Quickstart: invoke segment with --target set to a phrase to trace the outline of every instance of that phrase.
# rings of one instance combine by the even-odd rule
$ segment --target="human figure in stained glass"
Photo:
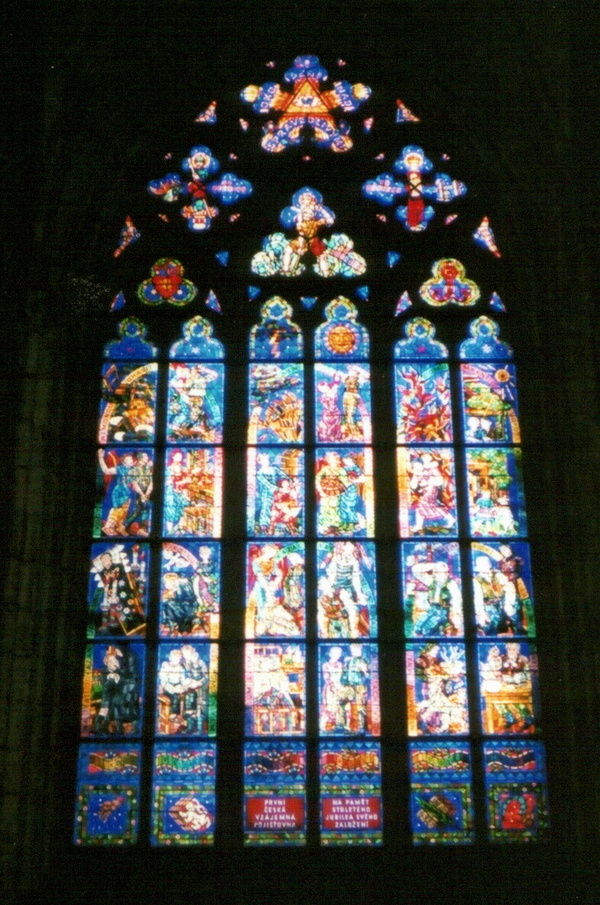
[[[373,657],[373,647],[359,643],[324,645],[320,654],[321,669],[320,716],[320,731],[325,734],[359,734],[365,732],[377,732],[375,725],[379,718],[374,719],[374,713],[378,708],[378,690],[376,662]],[[373,712],[369,713],[369,703],[371,703]]]
[[[467,448],[468,492],[472,535],[479,537],[510,537],[524,532],[526,521],[520,464],[520,450],[488,446]]]
[[[292,197],[292,204],[281,211],[280,221],[286,228],[295,228],[297,236],[290,240],[281,232],[272,233],[263,240],[262,250],[253,256],[251,264],[252,272],[262,276],[278,275],[295,278],[304,272],[305,266],[302,261],[308,253],[314,257],[313,271],[323,277],[341,276],[352,277],[365,273],[366,261],[353,250],[354,244],[346,234],[336,233],[324,239],[319,234],[323,229],[332,225],[335,221],[334,212],[324,205],[321,193],[309,187],[302,187]]]
[[[410,479],[411,503],[411,509],[415,534],[423,533],[427,526],[431,527],[436,525],[447,528],[453,525],[454,519],[450,510],[451,503],[447,487],[448,477],[445,473],[445,463],[443,459],[428,452],[423,452],[412,464],[412,474]]]
[[[254,612],[255,616],[252,628],[254,636],[292,637],[300,635],[304,629],[303,598],[303,581],[304,563],[302,555],[289,545],[266,544],[251,558],[252,588],[247,604]]]
[[[125,443],[129,442],[142,443],[152,442],[154,437],[156,390],[156,364],[123,364],[114,361],[109,363],[103,368],[102,383],[102,398],[98,436],[99,442],[104,443],[110,442]]]
[[[347,700],[344,707],[344,726],[348,731],[361,733],[366,729],[367,719],[367,711],[368,689],[370,674],[369,664],[363,655],[363,650],[361,644],[349,644],[349,655],[345,658],[342,682],[346,689]]]
[[[466,193],[466,186],[461,182],[453,179],[444,173],[435,173],[433,183],[425,182],[426,174],[432,172],[433,163],[427,158],[423,149],[415,145],[405,146],[394,164],[394,169],[404,176],[405,182],[398,182],[391,173],[381,174],[374,179],[366,181],[363,185],[363,195],[385,205],[392,205],[398,200],[405,200],[406,204],[397,207],[395,215],[409,231],[418,232],[425,230],[435,212],[429,201],[448,202]]]
[[[256,533],[266,532],[271,522],[271,507],[273,494],[277,486],[277,469],[267,453],[257,453],[256,485]]]
[[[187,635],[213,637],[218,636],[219,620],[219,548],[211,544],[169,542],[163,546],[161,578],[160,635],[174,637]]]
[[[153,490],[152,469],[152,464],[149,453],[144,450],[139,450],[131,472],[133,496],[131,507],[125,523],[130,532],[136,533],[136,526],[149,525],[150,515],[150,498]]]
[[[321,700],[320,727],[322,733],[334,731],[344,725],[343,712],[343,705],[344,691],[342,680],[344,667],[342,658],[343,650],[341,646],[333,645],[328,649],[327,657],[322,666],[322,672],[323,684]]]
[[[464,649],[456,645],[429,643],[416,650],[415,665],[416,685],[417,735],[461,734],[467,731],[468,723],[466,693],[465,660]]]
[[[438,635],[451,636],[459,634],[462,624],[462,599],[459,587],[455,579],[451,577],[448,563],[443,560],[429,562],[417,562],[412,565],[412,574],[417,582],[426,586],[427,609],[414,626],[414,634],[418,636]]]
[[[211,219],[218,214],[218,208],[212,206],[208,203],[206,181],[209,173],[214,172],[220,167],[208,148],[201,146],[193,147],[188,156],[182,163],[182,169],[190,174],[191,178],[186,187],[190,197],[190,202],[182,208],[182,214],[188,221],[188,227],[193,231],[202,231],[209,228]]]
[[[318,436],[321,442],[335,442],[340,440],[342,436],[342,421],[338,398],[339,394],[339,387],[336,381],[327,382],[323,381],[316,385],[321,407],[320,417],[317,423]]]
[[[272,494],[271,509],[268,534],[274,536],[291,536],[299,534],[299,516],[301,504],[295,482],[289,477],[280,477]]]
[[[101,689],[100,705],[95,717],[93,730],[95,735],[120,734],[131,734],[135,729],[140,713],[138,680],[135,656],[127,646],[119,647],[110,645],[106,648],[99,677]]]
[[[191,148],[186,158],[182,161],[181,170],[191,178],[186,182],[176,173],[168,173],[163,177],[149,182],[147,187],[150,194],[172,203],[181,197],[188,196],[190,201],[181,208],[181,214],[187,221],[188,228],[194,232],[204,232],[211,227],[213,219],[218,216],[219,208],[210,204],[209,195],[218,197],[222,203],[229,205],[250,196],[253,190],[251,183],[231,173],[223,173],[218,179],[208,183],[207,178],[218,171],[220,165],[209,148],[205,146],[199,145]]]
[[[337,365],[321,363],[317,366],[315,371],[317,402],[317,438],[319,442],[362,442],[369,441],[371,436],[371,424],[369,408],[370,399],[368,373],[368,369],[357,365]]]
[[[197,629],[202,628],[206,631],[206,626],[199,626],[198,600],[190,577],[173,572],[168,572],[163,575],[163,585],[161,613],[162,617],[161,631],[170,635],[181,635],[194,634]]]
[[[219,403],[222,395],[222,380],[216,371],[204,365],[173,365],[169,387],[169,440],[192,441],[214,443],[217,438],[217,432],[222,424],[222,415]]]
[[[373,607],[373,592],[366,579],[366,570],[372,569],[374,565],[363,546],[350,541],[336,541],[327,545],[332,547],[325,555],[322,562],[323,572],[319,581],[319,606],[322,610],[324,637],[367,637],[373,629],[371,622],[371,611]]]
[[[530,592],[524,579],[524,575],[526,564],[525,559],[508,544],[500,544],[498,549],[500,556],[498,563],[498,569],[514,589],[517,606],[517,631],[526,632],[533,635],[535,623],[533,605]]]
[[[318,530],[320,534],[353,534],[357,527],[364,523],[364,517],[360,511],[359,502],[359,490],[357,485],[364,482],[365,478],[352,455],[344,456],[334,450],[327,450],[318,468],[316,479],[316,485],[319,502]]]
[[[534,733],[537,727],[537,656],[534,645],[528,642],[503,640],[493,643],[480,643],[479,648],[480,682],[482,717],[485,732],[489,734],[516,735]]]
[[[150,498],[152,491],[151,459],[148,453],[144,451],[124,450],[119,452],[99,449],[98,456],[100,467],[105,479],[105,496],[102,509],[103,513],[102,532],[106,535],[118,535],[123,536],[148,533]]]
[[[94,564],[94,572],[96,588],[92,596],[91,605],[96,624],[96,630],[99,635],[124,634],[139,632],[143,625],[145,617],[141,590],[136,572],[132,566],[136,561],[135,551],[131,559],[123,554],[122,548],[115,547],[113,551],[105,550]]]
[[[493,567],[489,556],[480,555],[475,558],[474,566],[473,587],[475,612],[478,629],[481,634],[502,636],[515,634],[518,630],[517,601],[514,584],[506,577],[500,569]]]
[[[168,723],[164,728],[167,733],[196,734],[204,732],[208,701],[208,667],[202,658],[198,649],[192,644],[184,644],[179,647],[170,647],[167,657],[161,663],[158,674],[159,694],[168,699]]]

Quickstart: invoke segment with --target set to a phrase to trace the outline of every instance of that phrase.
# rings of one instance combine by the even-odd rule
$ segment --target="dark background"
[[[591,152],[594,143],[597,35],[593,9],[572,3],[421,2],[225,3],[176,1],[169,3],[42,3],[12,11],[1,41],[7,90],[3,104],[4,341],[2,496],[9,535],[2,563],[7,591],[1,614],[0,706],[5,786],[0,821],[7,901],[24,903],[205,902],[221,905],[337,903],[598,903],[598,561],[598,359],[592,294],[597,263],[597,180]],[[395,298],[405,288],[414,295],[436,256],[456,254],[487,296],[496,289],[510,308],[502,330],[518,353],[529,522],[533,548],[541,663],[543,720],[548,752],[553,836],[543,845],[416,850],[408,846],[400,815],[390,815],[399,832],[381,851],[243,851],[223,839],[215,851],[72,851],[70,829],[85,613],[82,603],[93,492],[94,439],[101,344],[113,334],[119,315],[106,313],[116,290],[136,286],[155,257],[172,253],[184,260],[202,298],[213,287],[224,306],[217,332],[230,351],[232,364],[258,309],[246,303],[247,262],[299,184],[320,188],[359,251],[373,263],[363,320],[381,343],[381,358],[400,330],[392,315]],[[259,119],[237,99],[243,85],[278,79],[297,53],[317,53],[333,77],[369,83],[375,95],[352,120],[357,147],[345,156],[316,151],[308,164],[295,152],[269,157],[258,150]],[[433,155],[445,151],[452,159],[441,168],[470,186],[456,227],[429,231],[410,244],[399,227],[383,227],[374,219],[375,206],[356,205],[356,183],[387,168],[394,150],[413,140]],[[239,161],[221,164],[255,183],[254,198],[238,207],[241,221],[229,226],[224,212],[206,238],[186,234],[170,208],[172,224],[162,228],[144,184],[172,167],[193,142],[238,152]],[[486,213],[490,215],[504,257],[498,262],[463,239]],[[124,216],[130,212],[144,237],[115,264],[111,256]],[[213,97],[219,99],[219,141],[191,122]],[[401,97],[424,121],[415,130],[393,124],[394,98]],[[143,312],[156,340],[175,338],[162,311]],[[403,251],[402,266],[388,272],[383,259],[388,247]],[[457,330],[444,310],[435,316],[446,340]],[[322,302],[348,287],[313,284]],[[298,318],[308,330],[321,318],[321,305]],[[230,269],[214,264],[214,251],[232,249]],[[360,135],[363,114],[377,117],[372,134]],[[246,135],[239,131],[238,115],[253,123]],[[377,429],[383,446],[390,430],[381,420]],[[388,150],[386,165],[372,160],[379,150]],[[292,300],[289,282],[273,288]],[[230,405],[241,404],[231,380]],[[142,312],[131,300],[123,314]]]

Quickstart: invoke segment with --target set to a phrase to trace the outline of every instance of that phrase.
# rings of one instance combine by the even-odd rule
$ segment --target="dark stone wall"
[[[2,459],[3,509],[9,533],[5,546],[0,669],[0,715],[4,789],[0,813],[1,843],[7,902],[193,902],[238,903],[393,902],[595,903],[598,841],[598,561],[598,463],[597,329],[591,292],[596,250],[594,169],[585,161],[592,144],[591,96],[594,26],[574,4],[424,2],[240,4],[177,0],[171,3],[42,3],[30,21],[21,9],[5,37],[5,69],[14,93],[6,111],[7,248],[4,262],[5,376],[0,395],[6,415]],[[464,851],[298,852],[178,853],[73,852],[69,840],[85,615],[82,603],[91,516],[99,349],[108,332],[104,314],[112,283],[107,259],[129,200],[147,180],[149,149],[172,144],[179,153],[182,110],[192,113],[206,91],[234,99],[239,87],[263,76],[266,59],[287,60],[305,50],[345,59],[368,81],[412,102],[472,168],[465,178],[490,204],[505,256],[500,268],[519,364],[530,534],[535,554],[545,736],[548,744],[553,836],[549,845]],[[272,207],[255,228],[259,237],[272,222]],[[18,44],[17,26],[26,26],[26,40]]]

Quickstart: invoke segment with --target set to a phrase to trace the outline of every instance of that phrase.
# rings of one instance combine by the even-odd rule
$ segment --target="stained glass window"
[[[157,349],[146,340],[146,327],[133,317],[119,324],[120,339],[106,344],[98,434],[98,501],[95,512],[93,536],[104,539],[92,544],[88,588],[88,635],[83,682],[81,732],[82,741],[79,762],[76,843],[128,844],[137,840],[139,789],[142,773],[142,747],[130,741],[148,734],[157,738],[153,756],[152,843],[163,846],[213,841],[215,820],[215,744],[205,740],[215,735],[220,597],[220,545],[213,540],[220,535],[223,413],[223,350],[207,321],[197,316],[183,325],[183,338],[171,347],[168,364],[156,361]],[[147,663],[151,663],[154,677],[151,692],[146,682]],[[166,411],[156,401],[166,389]],[[162,437],[157,436],[157,419],[164,425]],[[164,461],[164,477],[159,478],[159,462]],[[173,736],[186,737],[186,743],[175,742]]]
[[[344,153],[377,135],[377,120],[366,105],[362,128],[352,120],[373,93],[366,84],[331,79],[318,57],[303,53],[273,82],[242,88],[234,119],[247,139],[235,151],[219,142],[216,99],[193,122],[200,132],[146,189],[162,209],[155,221],[200,250],[183,264],[175,247],[144,253],[145,214],[126,217],[113,260],[136,254],[145,259],[126,289],[116,293],[111,311],[135,304],[151,325],[128,315],[104,348],[97,433],[97,482],[90,552],[74,841],[79,845],[377,846],[397,842],[402,824],[415,846],[541,840],[549,826],[535,612],[522,460],[517,374],[512,351],[487,313],[475,255],[501,256],[488,215],[469,213],[459,167],[420,139],[368,156],[387,163],[359,172],[362,157]],[[421,120],[397,99],[394,116],[400,128],[416,129]],[[252,181],[244,177],[244,150],[258,133]],[[463,217],[473,254],[452,252]],[[494,290],[486,307],[505,322],[506,306]],[[235,840],[219,826],[236,795],[240,811],[225,816]],[[220,331],[196,311],[201,305],[224,326]],[[225,721],[218,695],[235,702]],[[425,256],[443,235],[435,261]],[[233,792],[224,788],[238,766]]]
[[[395,391],[399,505],[400,548],[402,600],[404,618],[408,734],[417,740],[435,736],[436,742],[414,741],[409,745],[410,815],[414,843],[464,843],[474,840],[470,746],[460,739],[470,732],[461,560],[459,547],[454,448],[450,377],[447,348],[435,338],[435,328],[426,318],[413,318],[405,324],[405,337],[395,344]]]
[[[380,729],[379,666],[377,632],[376,547],[371,539],[375,537],[371,399],[368,332],[358,321],[357,307],[340,295],[325,307],[325,322],[315,330],[315,482],[318,585],[317,595],[320,759],[319,772],[321,787],[321,842],[326,845],[380,844],[382,840],[381,775]]]
[[[474,840],[472,782],[473,741],[462,742],[453,737],[483,734],[483,749],[475,753],[483,762],[489,839],[499,841],[539,838],[547,829],[543,743],[521,740],[510,746],[502,738],[523,739],[539,733],[539,688],[533,598],[520,457],[517,389],[512,349],[498,338],[500,329],[488,316],[481,316],[469,322],[469,337],[458,346],[456,364],[448,365],[448,350],[436,339],[432,323],[420,317],[409,320],[395,348],[395,374],[401,579],[406,645],[406,672],[409,734],[416,738],[436,735],[436,742],[410,742],[411,820],[414,842],[469,842]],[[455,472],[463,466],[466,506],[456,507]],[[451,390],[459,401],[459,413],[451,412]],[[478,707],[468,707],[474,693]]]
[[[305,840],[305,812],[306,744],[288,741],[291,737],[306,739],[306,648],[305,543],[304,422],[304,374],[302,333],[292,319],[292,306],[277,296],[262,305],[260,322],[251,330],[249,355],[248,426],[246,584],[245,728],[244,793],[245,842],[249,844],[302,844]]]

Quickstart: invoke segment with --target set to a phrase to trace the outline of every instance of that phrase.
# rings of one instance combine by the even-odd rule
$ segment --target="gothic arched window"
[[[516,375],[512,349],[501,337],[507,318],[487,263],[501,256],[487,215],[463,206],[468,186],[439,169],[450,158],[421,148],[418,117],[400,101],[390,107],[379,153],[370,154],[377,129],[368,85],[331,80],[317,56],[297,56],[282,81],[244,87],[237,109],[242,140],[234,149],[221,140],[216,101],[196,117],[196,136],[178,167],[169,151],[167,174],[151,180],[139,216],[127,217],[114,256],[124,285],[111,304],[119,338],[105,344],[98,435],[98,493],[92,536],[74,842],[83,845],[383,845],[400,840],[404,823],[415,845],[540,840],[547,826],[544,748],[541,738],[534,606],[522,473]],[[237,794],[236,838],[220,832],[228,776]],[[488,300],[473,275],[484,258],[482,283],[490,286]],[[248,152],[249,138],[258,136],[259,166]],[[265,236],[256,227],[263,219],[279,225]],[[390,792],[405,813],[391,817]]]

